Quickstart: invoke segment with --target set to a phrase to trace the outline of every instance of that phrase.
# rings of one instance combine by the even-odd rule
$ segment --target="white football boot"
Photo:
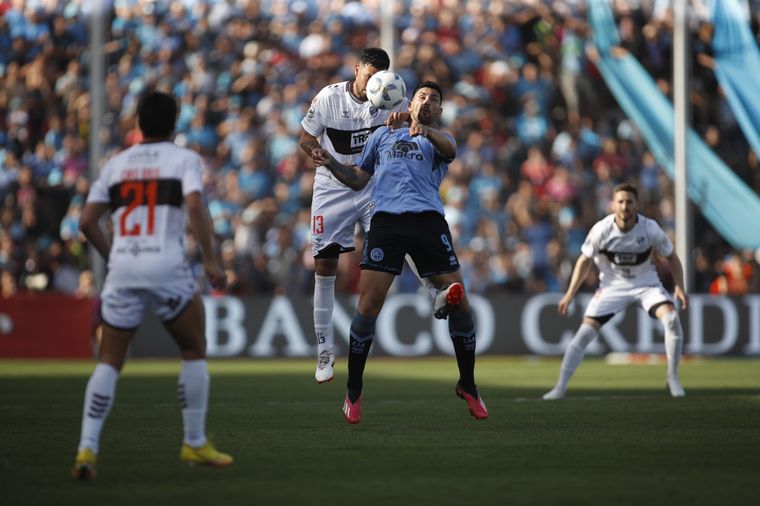
[[[564,398],[567,389],[565,389],[555,386],[552,390],[542,396],[543,400],[560,400]]]
[[[668,378],[666,382],[670,393],[672,397],[676,398],[685,397],[685,391],[680,383],[677,378]]]
[[[439,292],[435,297],[433,310],[435,319],[446,319],[451,312],[455,308],[461,303],[464,297],[464,290],[462,284],[457,282],[453,282]]]
[[[335,362],[335,358],[332,349],[322,350],[318,355],[315,374],[315,378],[318,383],[332,382],[334,375],[333,366]]]

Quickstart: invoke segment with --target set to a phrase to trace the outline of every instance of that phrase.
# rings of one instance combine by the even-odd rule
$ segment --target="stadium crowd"
[[[79,232],[78,219],[91,179],[87,146],[97,134],[109,156],[140,140],[134,118],[136,101],[146,88],[173,91],[181,103],[176,143],[196,149],[206,161],[205,188],[223,263],[234,294],[311,293],[313,278],[309,218],[314,166],[298,145],[300,122],[317,90],[326,84],[351,78],[359,49],[379,45],[379,0],[115,0],[107,21],[104,129],[90,133],[88,24],[92,6],[88,1],[0,0],[0,284],[3,298],[22,290],[53,290],[87,296],[95,293],[87,246]],[[458,153],[441,190],[468,289],[478,294],[493,291],[532,292],[564,290],[589,226],[608,212],[611,188],[621,181],[636,181],[641,191],[641,213],[656,219],[672,237],[674,222],[673,186],[631,123],[616,104],[594,66],[583,1],[398,0],[394,20],[399,42],[392,68],[403,76],[409,89],[429,77],[441,83],[445,91],[443,124],[458,140]],[[693,18],[694,71],[691,96],[694,128],[752,189],[760,193],[760,163],[744,139],[710,68],[710,26]],[[737,294],[760,291],[760,252],[732,250],[695,209],[694,291]],[[657,0],[622,0],[614,3],[623,46],[644,64],[666,94],[670,92],[672,19]],[[342,255],[337,289],[345,293],[357,290],[357,255]],[[398,290],[416,290],[419,284],[413,276],[401,276]],[[760,10],[754,10],[753,31],[757,35]]]

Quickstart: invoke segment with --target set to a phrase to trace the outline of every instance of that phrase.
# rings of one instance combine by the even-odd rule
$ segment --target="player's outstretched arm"
[[[217,261],[213,250],[212,237],[212,227],[210,217],[201,195],[200,192],[193,192],[185,197],[185,203],[187,210],[190,228],[199,246],[205,271],[208,279],[212,287],[219,290],[224,289],[226,282],[226,275]]]
[[[349,166],[339,163],[328,151],[321,149],[316,149],[312,151],[311,155],[314,162],[329,169],[337,179],[350,188],[356,191],[360,190],[366,186],[371,176],[372,175],[357,166]]]
[[[581,254],[576,262],[571,278],[570,283],[566,292],[558,304],[558,311],[560,315],[566,316],[568,313],[569,307],[574,296],[587,276],[593,259]]]
[[[96,249],[104,259],[108,259],[110,250],[110,242],[101,228],[99,223],[101,218],[109,209],[109,205],[104,203],[87,203],[82,212],[80,219],[80,228],[86,238]]]
[[[674,251],[667,259],[670,265],[675,284],[674,296],[681,302],[681,309],[686,309],[688,306],[688,296],[685,289],[684,281],[683,267],[679,257]]]

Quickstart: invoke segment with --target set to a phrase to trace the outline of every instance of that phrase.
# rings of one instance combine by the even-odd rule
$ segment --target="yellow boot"
[[[195,448],[187,444],[183,444],[180,454],[180,460],[185,463],[193,465],[207,465],[213,467],[226,467],[232,464],[234,460],[230,455],[218,451],[209,440],[203,446]]]

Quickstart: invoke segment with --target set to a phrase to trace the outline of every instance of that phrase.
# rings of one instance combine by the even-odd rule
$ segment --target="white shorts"
[[[198,289],[197,283],[192,279],[187,282],[163,287],[141,288],[133,288],[105,287],[101,295],[101,315],[104,322],[114,328],[126,330],[136,329],[142,322],[145,309],[150,308],[157,317],[165,323],[169,322],[179,316],[191,301]]]
[[[355,229],[357,222],[366,233],[369,229],[370,221],[374,205],[371,199],[373,178],[365,188],[359,191],[352,190],[330,176],[317,173],[314,182],[311,216],[311,236],[313,257],[317,255],[330,245],[337,244],[341,253],[355,250]]]
[[[662,303],[670,303],[675,305],[672,296],[661,286],[655,287],[642,287],[638,288],[622,287],[611,287],[599,288],[591,299],[585,311],[584,316],[592,318],[598,318],[617,314],[629,305],[635,303],[649,314],[650,309]]]

